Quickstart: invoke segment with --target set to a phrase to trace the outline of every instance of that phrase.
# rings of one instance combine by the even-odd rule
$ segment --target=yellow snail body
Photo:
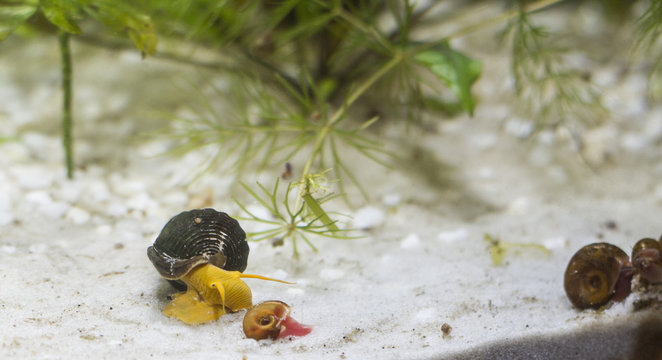
[[[621,301],[629,295],[633,272],[628,255],[615,245],[604,243],[593,243],[583,247],[571,258],[565,272],[564,285],[567,296],[574,306],[580,309],[592,308],[597,309],[611,301]]]

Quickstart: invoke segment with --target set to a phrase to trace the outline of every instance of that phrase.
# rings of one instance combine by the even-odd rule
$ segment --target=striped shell
[[[243,272],[246,268],[249,251],[244,232],[237,221],[225,213],[209,208],[186,211],[182,212],[171,219],[164,227],[152,246],[147,249],[147,255],[161,276],[169,280],[176,280],[187,274],[190,270],[199,265],[209,263],[225,270]]]

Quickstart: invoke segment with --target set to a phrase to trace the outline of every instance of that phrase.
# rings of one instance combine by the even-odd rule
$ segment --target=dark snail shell
[[[187,274],[190,270],[199,265],[208,263],[229,271],[244,271],[247,265],[249,249],[246,239],[245,233],[237,221],[225,213],[208,208],[182,212],[171,219],[164,227],[152,246],[148,248],[147,255],[161,276],[169,280],[176,280]]]
[[[574,306],[581,309],[590,308],[599,308],[611,300],[618,301],[625,299],[630,292],[630,286],[633,273],[628,255],[615,245],[604,243],[593,243],[582,248],[572,257],[565,272],[564,287],[567,295]]]
[[[651,238],[645,238],[638,241],[635,245],[632,252],[632,263],[637,274],[639,274],[640,278],[650,283],[662,283],[662,237],[659,241]]]

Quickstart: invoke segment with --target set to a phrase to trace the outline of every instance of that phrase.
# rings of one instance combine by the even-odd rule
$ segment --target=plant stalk
[[[65,155],[66,174],[68,179],[73,179],[73,150],[72,127],[73,120],[72,115],[72,69],[69,36],[67,32],[60,30],[58,34],[59,45],[61,54],[62,68],[62,89],[63,97],[62,120],[62,136]]]
[[[399,63],[402,61],[403,53],[397,52],[393,58],[374,73],[371,77],[366,80],[355,90],[349,96],[342,107],[337,110],[327,121],[326,125],[322,129],[318,135],[314,144],[313,148],[303,169],[301,177],[302,183],[300,190],[298,193],[294,209],[299,209],[303,204],[303,197],[308,190],[306,184],[306,176],[310,174],[312,164],[317,155],[321,150],[329,134],[332,127],[342,120],[346,110],[351,105],[367,90]]]
[[[471,24],[467,26],[463,27],[444,37],[438,41],[434,41],[418,46],[411,51],[414,54],[419,53],[447,42],[451,39],[463,36],[494,25],[506,22],[518,16],[522,11],[526,13],[531,13],[567,0],[538,0],[523,7],[513,10],[508,11],[494,18],[486,20],[481,20],[480,22]]]

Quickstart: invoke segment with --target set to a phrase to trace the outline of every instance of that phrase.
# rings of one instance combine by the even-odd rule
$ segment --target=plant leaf
[[[78,34],[82,33],[80,27],[74,22],[73,18],[76,17],[77,9],[73,1],[63,0],[41,0],[40,3],[41,10],[46,18],[60,29],[71,34]]]
[[[85,8],[91,16],[97,19],[112,29],[118,31],[127,31],[128,35],[133,42],[137,49],[139,49],[144,57],[147,55],[153,55],[156,51],[157,38],[151,18],[126,3],[116,1],[98,0],[89,3],[91,4]]]
[[[9,34],[22,24],[34,14],[38,7],[38,0],[9,0],[0,2],[0,41],[1,41],[7,38]]]
[[[415,57],[417,61],[435,74],[449,89],[453,91],[460,101],[463,108],[472,116],[475,105],[475,101],[471,93],[471,86],[479,77],[482,71],[482,65],[479,61],[471,59],[462,53],[452,49],[447,42],[420,53]]]
[[[322,208],[319,203],[310,193],[306,193],[303,198],[310,211],[314,214],[316,218],[326,226],[329,231],[339,231],[339,229],[335,223],[326,213]]]

